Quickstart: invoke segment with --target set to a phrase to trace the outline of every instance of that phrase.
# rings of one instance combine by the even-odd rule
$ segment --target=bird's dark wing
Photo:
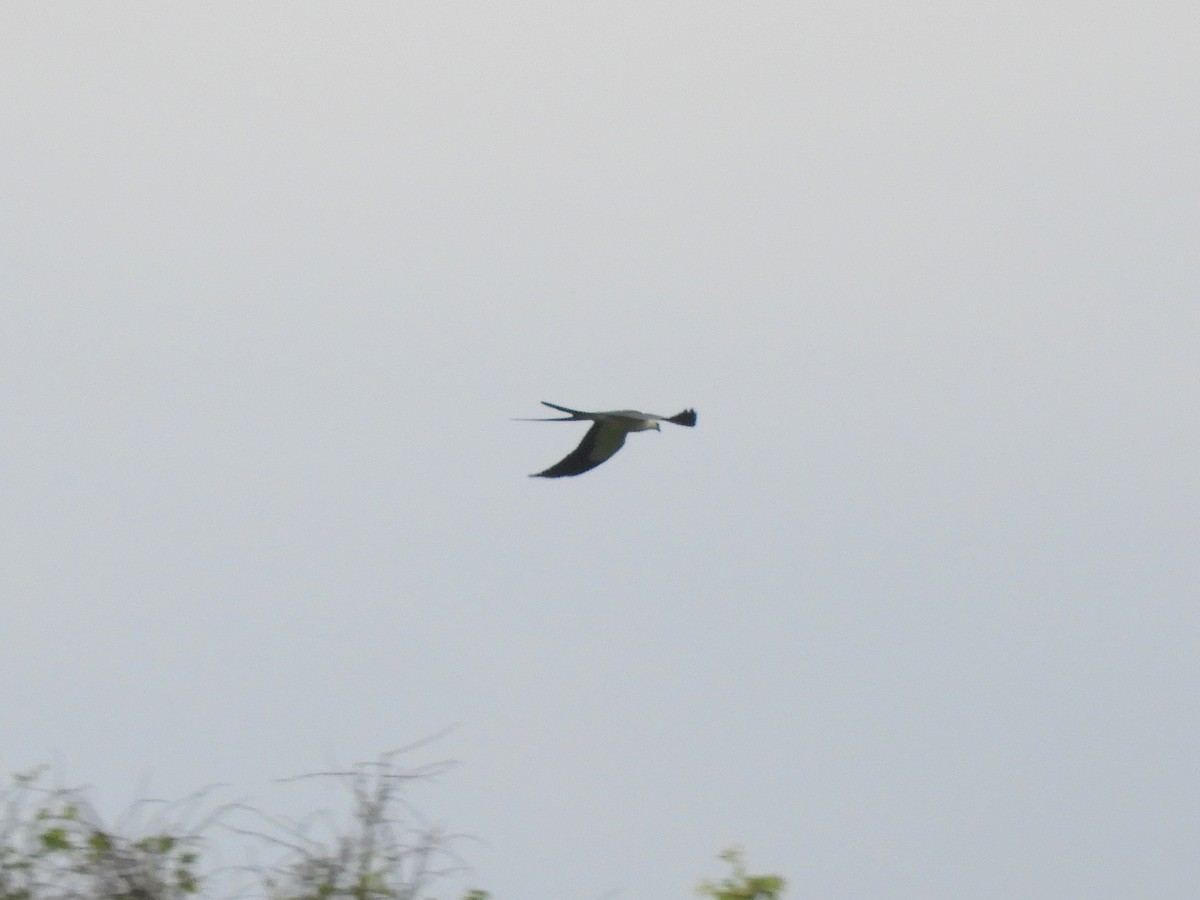
[[[627,434],[623,430],[607,426],[602,421],[596,421],[588,431],[576,449],[556,464],[544,471],[530,476],[552,478],[577,475],[596,467],[611,457],[623,446]]]
[[[672,417],[667,418],[666,420],[682,426],[695,427],[697,420],[697,415],[694,409],[687,409],[682,412]]]

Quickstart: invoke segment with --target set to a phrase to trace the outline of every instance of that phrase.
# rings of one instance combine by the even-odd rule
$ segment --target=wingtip
[[[688,427],[695,427],[698,417],[694,409],[689,408],[672,417],[667,420],[676,424]]]

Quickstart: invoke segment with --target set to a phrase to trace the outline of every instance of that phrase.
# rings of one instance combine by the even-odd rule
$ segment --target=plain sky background
[[[482,839],[458,848],[497,900],[685,897],[731,842],[747,846],[751,869],[787,875],[797,898],[1178,898],[1200,894],[1200,52],[1200,7],[1194,0],[816,3],[4,4],[0,9],[0,425],[0,762],[8,772],[50,762],[65,783],[89,783],[112,816],[138,795],[178,797],[216,781],[276,812],[304,808],[271,780],[366,759],[456,724],[452,733],[406,757],[413,765],[452,756],[463,764],[410,796],[430,819]],[[699,410],[699,427],[632,436],[621,455],[579,479],[529,480],[576,445],[582,425],[520,423],[543,399],[587,409]]]

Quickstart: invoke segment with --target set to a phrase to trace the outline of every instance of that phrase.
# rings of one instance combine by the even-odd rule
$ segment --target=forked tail
[[[586,414],[579,411],[560,406],[546,401],[540,401],[545,405],[553,409],[571,414],[565,417],[543,418],[529,418],[513,419],[516,421],[575,421],[586,420],[589,418]]]
[[[541,401],[542,404],[553,409],[570,414],[572,420],[587,419],[587,414],[583,412],[565,407],[545,401]],[[556,421],[562,419],[553,419]]]

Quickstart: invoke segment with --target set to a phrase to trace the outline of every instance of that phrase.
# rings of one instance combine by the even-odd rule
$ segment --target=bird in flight
[[[698,416],[692,408],[671,417],[666,417],[629,410],[605,412],[582,412],[542,401],[543,405],[568,414],[569,416],[543,419],[525,419],[521,421],[589,421],[593,423],[576,449],[553,466],[529,477],[554,478],[579,475],[600,465],[614,455],[623,446],[627,433],[648,430],[660,430],[660,422],[671,422],[678,425],[694,427]]]

